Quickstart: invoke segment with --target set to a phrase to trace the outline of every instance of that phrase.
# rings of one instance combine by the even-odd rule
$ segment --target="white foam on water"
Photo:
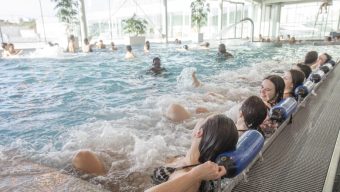
[[[57,46],[52,46],[46,45],[46,46],[40,49],[38,49],[28,55],[29,58],[50,58],[61,57],[65,55],[63,49],[61,47]]]

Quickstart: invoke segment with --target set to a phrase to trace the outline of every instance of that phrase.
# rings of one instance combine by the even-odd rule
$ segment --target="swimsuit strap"
[[[180,167],[175,168],[176,170],[180,170],[193,167],[200,165],[200,163],[197,164],[189,165],[188,165]]]

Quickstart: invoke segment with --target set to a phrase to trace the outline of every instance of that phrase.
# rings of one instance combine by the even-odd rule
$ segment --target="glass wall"
[[[306,3],[286,5],[282,7],[281,13],[280,30],[280,34],[285,35],[290,34],[296,37],[303,38],[323,38],[324,36],[328,36],[330,32],[338,30],[338,26],[340,10],[340,1],[333,1],[332,5],[329,6],[326,12],[324,8],[321,14],[320,7],[321,1],[316,3]]]

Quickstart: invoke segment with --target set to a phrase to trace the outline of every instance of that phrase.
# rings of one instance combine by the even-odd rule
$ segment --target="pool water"
[[[212,111],[224,113],[235,119],[237,112],[237,104],[251,95],[258,95],[261,80],[268,74],[278,73],[291,68],[292,64],[302,59],[307,51],[314,50],[321,52],[327,52],[335,58],[339,58],[339,46],[325,46],[315,47],[307,45],[284,45],[280,47],[259,46],[251,44],[235,45],[227,48],[236,58],[224,61],[216,60],[217,45],[208,50],[177,51],[175,45],[152,44],[150,54],[143,54],[143,47],[132,47],[137,58],[130,60],[123,59],[125,52],[122,45],[116,53],[108,50],[74,54],[63,53],[56,48],[46,48],[42,50],[26,52],[20,57],[0,60],[0,159],[9,159],[22,158],[62,170],[70,166],[72,156],[81,149],[89,149],[99,153],[110,170],[108,176],[87,179],[94,183],[99,183],[112,190],[129,191],[140,191],[152,185],[149,178],[153,168],[164,163],[168,157],[185,153],[190,144],[191,129],[200,116],[196,116],[184,123],[176,124],[166,119],[164,115],[170,103],[180,103],[193,112],[197,106],[205,107]],[[152,59],[157,56],[161,58],[162,66],[168,70],[164,73],[156,76],[145,73],[151,67]],[[206,92],[216,92],[226,96],[226,100],[214,102],[206,99]],[[201,88],[192,88],[191,73],[195,69],[199,79],[204,83]]]

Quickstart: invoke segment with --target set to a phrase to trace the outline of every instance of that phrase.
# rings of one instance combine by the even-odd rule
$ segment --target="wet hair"
[[[154,59],[153,57],[153,63],[156,63],[154,62],[158,60],[159,62],[160,60],[160,58],[159,57],[155,57]]]
[[[323,53],[326,57],[327,58],[325,62],[325,63],[329,62],[332,58],[329,54],[325,53]]]
[[[308,78],[312,71],[310,67],[310,66],[299,63],[298,65],[297,63],[297,68],[298,66],[300,70],[304,73],[306,79],[307,78]]]
[[[237,141],[238,139],[238,135],[236,127],[234,123],[231,119],[226,116],[222,114],[219,114],[209,118],[204,124],[203,124],[201,128],[203,132],[201,142],[200,140],[199,149],[200,153],[199,162],[203,163],[207,161],[214,161],[220,153],[227,151],[235,150]]]
[[[1,47],[5,50],[8,44],[6,43],[2,43]]]
[[[318,58],[318,53],[315,51],[309,51],[305,56],[304,64],[309,65],[310,65],[316,62]]]
[[[75,39],[74,35],[70,35],[69,39],[71,40],[75,40]]]
[[[126,48],[127,51],[131,52],[132,50],[132,49],[131,45],[127,45]]]
[[[238,134],[237,129],[234,123],[231,119],[226,116],[222,114],[219,114],[209,118],[201,127],[203,132],[201,140],[199,145],[199,149],[200,155],[198,160],[201,164],[207,161],[215,161],[218,155],[223,152],[235,150],[238,139]],[[209,182],[203,181],[200,186],[200,191],[206,191],[209,186]]]
[[[89,44],[89,42],[87,38],[85,38],[84,41],[85,44]]]
[[[328,36],[326,40],[329,42],[333,41],[332,40],[332,37]]]
[[[284,81],[281,76],[275,75],[270,75],[263,79],[265,80],[266,80],[266,79],[270,81],[274,84],[275,88],[275,94],[274,98],[270,99],[272,100],[274,99],[276,100],[272,103],[270,104],[274,105],[276,104],[282,100],[285,87],[285,85]]]
[[[209,42],[205,42],[203,45],[203,46],[208,48],[210,46]]]
[[[188,45],[183,45],[183,48],[187,50],[188,50]]]
[[[146,49],[149,50],[150,49],[150,45],[149,41],[146,41],[145,44]]]
[[[294,91],[296,88],[297,87],[303,84],[305,77],[304,73],[301,71],[293,69],[292,69],[288,71],[291,73],[289,74],[291,74],[293,86],[292,93],[294,93]]]
[[[225,44],[219,44],[219,45],[218,49],[219,53],[226,53],[226,49]]]
[[[265,119],[267,115],[267,108],[262,99],[256,96],[251,96],[245,100],[242,105],[240,109],[243,115],[245,124],[246,124],[247,128],[252,129],[260,130],[262,129],[257,129],[259,125],[263,124],[262,123]]]

